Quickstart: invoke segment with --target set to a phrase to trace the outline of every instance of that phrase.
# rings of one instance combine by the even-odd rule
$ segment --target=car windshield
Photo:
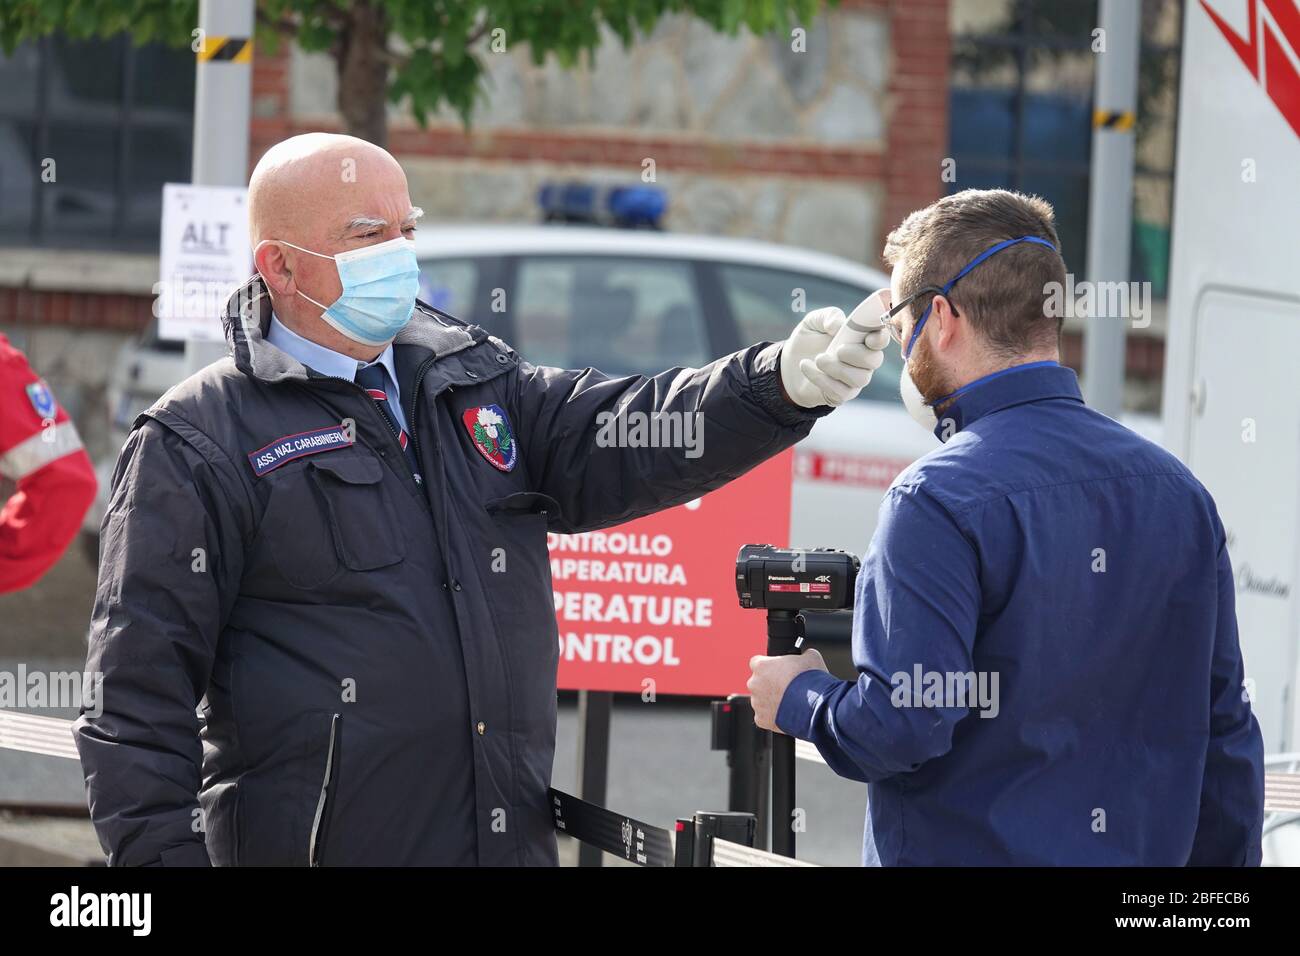
[[[804,314],[822,308],[834,306],[848,313],[877,289],[842,282],[804,273],[751,265],[719,264],[718,270],[731,312],[735,317],[743,341],[779,341],[786,337]],[[897,402],[902,358],[893,343],[886,350],[884,363],[856,400]]]
[[[647,257],[584,255],[532,255],[519,258],[508,303],[505,289],[483,289],[481,263],[471,258],[422,260],[421,297],[432,305],[505,336],[531,363],[566,368],[594,367],[610,374],[652,374],[672,367],[696,367],[715,357],[709,344],[708,321],[722,321],[706,314],[691,262]],[[849,312],[875,289],[776,267],[708,262],[717,277],[741,343],[783,340],[806,312],[832,305]],[[890,344],[884,362],[858,400],[897,402],[901,360],[896,347]],[[508,331],[502,318],[507,309],[513,320]]]

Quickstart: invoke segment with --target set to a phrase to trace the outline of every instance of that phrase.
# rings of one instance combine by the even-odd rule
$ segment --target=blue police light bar
[[[667,210],[667,197],[663,191],[655,187],[638,185],[632,186],[598,187],[587,183],[545,183],[539,191],[538,200],[545,221],[607,225],[629,228],[662,228],[660,221]]]

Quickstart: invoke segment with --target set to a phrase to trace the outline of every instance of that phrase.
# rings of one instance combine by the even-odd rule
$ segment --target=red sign
[[[1246,16],[1249,25],[1247,38],[1242,38],[1205,1],[1201,0],[1201,5],[1251,74],[1259,82],[1295,132],[1300,136],[1300,73],[1293,64],[1300,55],[1300,13],[1293,0],[1250,0]]]
[[[801,451],[796,459],[795,474],[799,479],[825,481],[874,488],[887,489],[901,472],[912,464],[912,460],[857,456],[845,454]]]
[[[741,609],[735,590],[735,558],[740,547],[747,543],[789,545],[792,452],[787,451],[720,489],[690,503],[600,532],[548,535],[560,647],[559,688],[717,697],[746,692],[749,657],[766,648],[766,618],[762,611]]]

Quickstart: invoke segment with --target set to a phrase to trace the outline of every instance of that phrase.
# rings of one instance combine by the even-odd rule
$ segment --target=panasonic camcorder
[[[853,608],[854,584],[861,564],[855,554],[835,549],[786,549],[768,545],[745,545],[738,552],[736,567],[736,586],[741,607],[795,612],[805,610],[829,611]]]

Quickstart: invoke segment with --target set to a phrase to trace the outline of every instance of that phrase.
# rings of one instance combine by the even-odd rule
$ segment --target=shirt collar
[[[299,335],[280,322],[277,316],[272,314],[266,337],[267,342],[299,361],[309,368],[324,375],[355,381],[357,370],[376,363],[382,364],[388,373],[395,387],[397,380],[393,345],[389,344],[373,363],[365,363],[311,341]]]
[[[1013,406],[1051,399],[1064,399],[1083,403],[1075,371],[1054,361],[1040,361],[1002,369],[968,383],[949,397],[933,433],[943,441],[987,415]]]

